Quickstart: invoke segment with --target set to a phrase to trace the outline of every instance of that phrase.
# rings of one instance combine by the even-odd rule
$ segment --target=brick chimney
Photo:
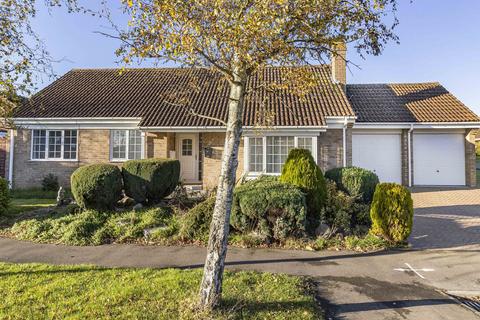
[[[345,42],[338,42],[332,46],[331,65],[332,72],[332,76],[333,80],[345,86],[346,84],[346,58],[347,48]]]

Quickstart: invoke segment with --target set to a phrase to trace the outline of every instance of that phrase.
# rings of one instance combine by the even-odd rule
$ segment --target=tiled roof
[[[148,69],[130,69],[121,74],[115,69],[77,69],[69,72],[38,93],[27,103],[21,106],[15,113],[15,118],[60,118],[129,117],[142,118],[141,127],[159,127],[220,126],[217,121],[192,115],[183,102],[179,103],[179,97],[184,97],[192,111],[201,115],[218,118],[226,122],[229,86],[220,76],[212,71],[204,69],[170,68],[150,68]],[[257,111],[262,110],[269,110],[272,126],[324,126],[326,116],[353,116],[353,111],[340,85],[332,83],[330,65],[309,67],[321,78],[322,85],[316,86],[303,100],[284,91],[272,93],[265,90],[258,91],[255,95],[248,95],[245,102],[244,125],[249,126],[255,125],[258,118]],[[253,88],[264,82],[269,83],[281,81],[288,68],[278,67],[266,67],[249,79],[247,88]]]
[[[357,122],[471,122],[480,121],[477,115],[470,110],[443,87],[438,83],[417,83],[415,84],[355,84],[347,85],[347,96],[351,103],[357,118]]]

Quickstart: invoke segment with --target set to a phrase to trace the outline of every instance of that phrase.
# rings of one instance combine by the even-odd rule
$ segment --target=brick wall
[[[30,160],[31,146],[31,130],[20,130],[15,131],[13,171],[13,188],[20,188],[41,187],[41,183],[44,176],[51,173],[58,177],[60,185],[66,187],[70,187],[70,176],[73,171],[80,166],[80,161],[34,161]],[[80,140],[79,141],[79,150],[81,145]]]
[[[146,154],[146,158],[168,158],[171,150],[175,150],[175,142],[174,133],[156,133],[150,132],[145,134]]]
[[[476,174],[476,163],[475,144],[475,140],[477,132],[474,130],[466,130],[465,137],[465,158],[466,180],[466,185],[470,187],[476,187],[477,183]]]
[[[317,163],[324,172],[330,169],[338,167],[343,167],[343,129],[332,129],[321,133],[317,139],[318,144],[317,151],[318,152]],[[352,130],[347,128],[347,165],[351,165],[352,161],[352,150],[351,146],[352,136]]]
[[[218,182],[218,177],[221,170],[221,160],[224,147],[225,135],[224,133],[202,133],[202,143],[204,152],[203,155],[203,166],[202,170],[203,174],[203,189],[210,189],[216,187]],[[244,157],[243,138],[239,148],[238,161],[237,178],[239,180],[244,171]]]

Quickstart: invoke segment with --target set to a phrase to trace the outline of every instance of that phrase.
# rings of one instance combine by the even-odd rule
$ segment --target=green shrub
[[[480,141],[477,141],[476,144],[476,153],[477,159],[480,159]]]
[[[181,239],[186,240],[195,240],[204,241],[208,240],[210,226],[213,214],[216,199],[215,196],[211,196],[204,201],[198,204],[184,215],[181,221],[181,226],[179,235]]]
[[[180,172],[180,163],[178,160],[166,159],[143,159],[141,160],[131,160],[124,163],[122,170],[125,192],[128,196],[134,199],[138,202],[154,204],[159,202],[165,197],[172,193],[178,184]]]
[[[121,198],[122,192],[122,177],[121,172],[117,166],[108,164],[93,164],[91,165],[83,166],[74,171],[71,177],[71,191],[78,205],[83,208],[103,210],[108,209],[112,209],[116,203]]]
[[[309,150],[301,149],[292,149],[289,153],[288,157],[283,168],[282,173],[279,179],[282,182],[291,184],[298,187],[304,192],[306,193],[307,209],[307,231],[312,234],[320,221],[320,212],[326,201],[326,186],[322,171],[316,164]]]
[[[45,176],[44,177],[42,181],[42,190],[45,191],[58,191],[59,187],[58,177],[51,173],[50,173]]]
[[[306,202],[304,193],[298,188],[292,185],[280,182],[273,178],[269,177],[259,177],[258,179],[246,182],[235,189],[231,217],[231,224],[233,228],[245,234],[252,232],[257,234],[267,242],[272,240],[281,241],[291,237],[298,237],[303,236],[305,232],[306,216]]]
[[[376,186],[379,182],[378,176],[374,173],[366,169],[355,167],[346,167],[342,168],[336,168],[329,170],[325,173],[325,178],[335,181],[339,189],[354,197],[358,197],[365,203],[370,203],[374,194]]]
[[[325,205],[321,212],[321,222],[328,225],[330,229],[327,236],[332,236],[338,233],[346,234],[350,234],[360,226],[370,226],[369,206],[368,205],[356,202],[356,197],[351,196],[340,190],[338,190],[335,182],[327,179],[326,185],[327,187],[327,200]]]
[[[8,181],[5,179],[0,177],[0,215],[2,215],[6,214],[10,204],[10,193]]]
[[[172,214],[171,210],[167,208],[151,208],[140,211],[128,211],[112,215],[92,236],[91,242],[96,245],[114,242],[120,243],[136,241],[150,235],[149,233],[154,231],[158,228],[167,227]],[[148,234],[144,232],[148,229]]]
[[[411,232],[413,223],[413,201],[409,190],[403,186],[393,183],[382,183],[377,185],[373,199],[370,212],[372,222],[371,233],[377,235],[381,236],[390,241],[395,242],[401,242],[407,239]]]

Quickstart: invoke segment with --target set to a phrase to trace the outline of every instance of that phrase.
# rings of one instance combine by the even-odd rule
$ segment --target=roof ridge
[[[388,82],[368,83],[355,83],[347,84],[347,86],[367,86],[386,85],[421,85],[419,84],[428,85],[439,85],[443,87],[443,86],[440,82],[436,81],[429,81],[425,82]]]
[[[125,69],[126,71],[131,70],[136,70],[134,71],[143,70],[178,70],[201,69],[209,69],[206,67],[177,67],[171,66],[173,67],[126,67]],[[109,71],[120,70],[124,67],[103,67],[97,68],[91,67],[93,68],[75,68],[69,69],[71,70],[66,73],[74,71]],[[330,65],[325,63],[325,64],[308,65],[290,66],[277,66],[267,65],[261,68],[279,68],[277,69],[284,68],[312,68],[325,67],[329,67]]]

